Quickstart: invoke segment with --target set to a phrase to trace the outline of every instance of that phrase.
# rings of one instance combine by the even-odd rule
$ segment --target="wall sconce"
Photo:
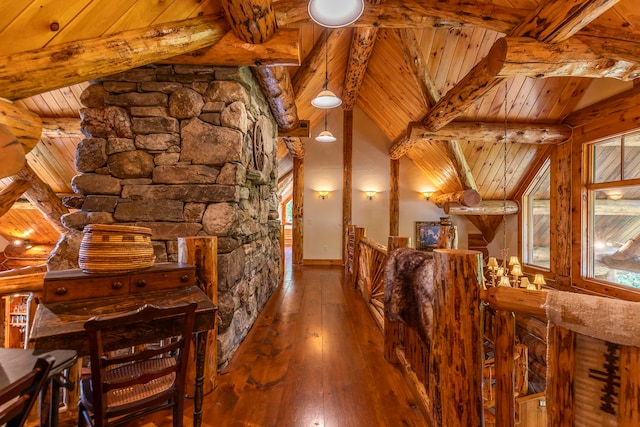
[[[318,196],[323,200],[324,200],[328,197],[329,193],[329,191],[317,191]]]
[[[432,191],[424,191],[426,192],[422,192],[423,197],[424,195],[425,200],[429,201],[432,196],[433,196],[434,192]]]
[[[365,191],[365,194],[368,199],[369,200],[373,200],[377,192],[375,191]]]
[[[608,199],[616,201],[621,199],[623,196],[623,194],[619,192],[610,192],[612,193],[608,193],[607,196]]]

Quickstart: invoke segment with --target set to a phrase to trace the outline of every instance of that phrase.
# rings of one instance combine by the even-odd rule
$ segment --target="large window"
[[[587,184],[588,204],[587,277],[639,289],[640,287],[640,132],[610,139],[592,145],[588,155],[591,168]]]
[[[522,200],[523,214],[523,252],[523,263],[546,268],[550,267],[550,160],[547,160],[527,189]]]

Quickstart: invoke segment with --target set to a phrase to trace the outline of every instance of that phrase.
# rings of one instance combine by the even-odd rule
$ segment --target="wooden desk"
[[[204,373],[204,362],[206,351],[207,331],[214,328],[216,308],[209,298],[195,285],[192,285],[139,293],[80,300],[38,304],[33,322],[30,339],[37,351],[44,351],[65,348],[75,349],[80,357],[89,355],[88,343],[83,325],[92,316],[108,315],[135,310],[145,304],[151,304],[162,307],[197,301],[194,331],[196,339],[195,350],[196,369],[194,397],[194,426],[201,426]],[[171,321],[158,321],[156,332],[150,331],[143,336],[119,336],[117,341],[113,339],[106,345],[114,349],[132,345],[142,344],[164,336],[169,332],[177,331]]]
[[[76,351],[70,350],[56,350],[44,353],[30,350],[11,348],[0,348],[0,391],[31,371],[34,367],[38,358],[44,355],[49,355],[54,357],[55,361],[48,375],[49,389],[51,394],[49,400],[49,407],[46,414],[42,406],[46,392],[46,387],[42,389],[41,394],[40,410],[41,416],[41,425],[48,425],[55,427],[58,425],[58,412],[59,392],[60,382],[58,378],[61,376],[63,371],[73,365],[77,359],[77,355]]]

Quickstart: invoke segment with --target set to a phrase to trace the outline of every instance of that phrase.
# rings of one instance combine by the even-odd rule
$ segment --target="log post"
[[[390,159],[390,206],[389,211],[390,225],[389,232],[390,236],[395,236],[399,234],[399,215],[400,193],[400,180],[399,176],[400,170],[400,163],[399,159]]]
[[[404,345],[403,339],[404,335],[404,324],[390,320],[388,313],[389,309],[385,300],[384,315],[384,358],[391,363],[395,364],[399,363],[398,357],[396,351],[396,347],[403,347]],[[388,240],[387,251],[388,257],[394,249],[400,248],[409,247],[409,237],[389,236]],[[385,281],[385,288],[387,285]]]
[[[196,265],[196,277],[200,288],[210,298],[214,305],[218,306],[218,287],[217,236],[200,236],[198,237],[178,237],[178,262]],[[214,328],[206,334],[206,352],[205,359],[203,393],[208,393],[215,388],[217,379],[217,341],[218,323],[216,320]],[[190,396],[194,396],[196,350],[192,339],[192,347],[190,351],[190,362],[187,368],[186,393]]]
[[[304,189],[304,159],[294,157],[293,162],[293,171],[294,176],[293,185],[292,224],[292,264],[298,265],[303,263],[303,217],[304,205],[303,201]]]
[[[623,426],[640,425],[640,372],[637,368],[640,364],[640,347],[621,346],[620,351],[620,390],[619,407],[618,424]]]
[[[574,407],[575,357],[575,349],[576,333],[567,329],[557,326],[551,326],[548,331],[548,350],[547,371],[546,404],[547,402],[548,426],[569,427],[574,425],[575,412]]]
[[[453,227],[450,217],[440,217],[440,229],[439,231],[437,247],[443,249],[457,249],[458,243],[457,229],[454,225]]]
[[[481,285],[480,252],[463,250],[435,249],[434,254],[435,263],[434,274],[433,334],[429,357],[429,394],[432,399],[432,410],[436,426],[483,426],[483,406],[482,385],[483,365],[480,296]]]
[[[514,368],[514,359],[515,319],[514,314],[510,311],[498,310],[495,317],[496,327],[494,356],[496,373],[495,374],[496,383],[495,390],[495,410],[496,424],[505,427],[514,427],[515,423]]]
[[[481,197],[476,189],[468,189],[449,193],[445,193],[437,192],[429,197],[429,201],[442,208],[446,203],[457,203],[469,207],[478,205],[481,201]]]
[[[349,228],[352,222],[352,198],[353,190],[352,186],[353,170],[353,110],[343,110],[343,199],[342,203],[343,217],[343,262],[346,264],[349,258],[348,239],[348,234]]]

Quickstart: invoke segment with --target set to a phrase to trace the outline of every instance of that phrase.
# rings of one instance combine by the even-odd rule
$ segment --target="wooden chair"
[[[183,426],[184,394],[190,339],[193,329],[196,303],[164,308],[147,305],[136,311],[108,317],[96,317],[87,321],[84,326],[89,338],[91,377],[81,381],[81,395],[78,407],[78,426],[83,427],[88,424],[97,427],[120,425],[153,412],[173,408],[173,427]],[[133,348],[125,347],[127,340],[149,335],[150,331],[153,336],[162,336],[162,340]],[[172,331],[157,330],[161,320],[165,325],[168,320],[172,326]]]
[[[24,425],[32,408],[48,378],[48,374],[55,361],[53,357],[48,354],[37,359],[36,363],[33,370],[6,388],[0,396],[0,425],[6,424],[7,427],[18,427]]]

